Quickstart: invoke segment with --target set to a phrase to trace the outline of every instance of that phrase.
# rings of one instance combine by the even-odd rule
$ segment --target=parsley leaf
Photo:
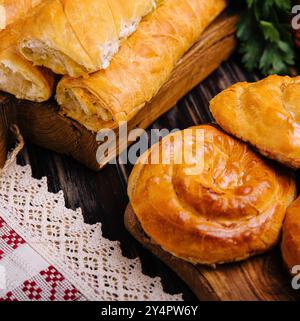
[[[289,23],[292,5],[291,0],[231,0],[232,8],[236,9],[240,14],[240,19],[237,26],[237,36],[240,42],[239,47],[239,51],[242,56],[242,62],[249,71],[259,70],[264,74],[290,74],[290,66],[295,65],[295,50],[292,37],[291,27]]]

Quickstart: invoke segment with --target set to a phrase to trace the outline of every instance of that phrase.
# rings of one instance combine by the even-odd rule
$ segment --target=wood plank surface
[[[200,39],[178,63],[170,78],[151,102],[150,102],[129,122],[128,127],[129,131],[134,128],[146,128],[167,111],[171,109],[177,101],[215,70],[224,61],[231,55],[236,45],[235,35],[236,16],[229,16],[224,14],[211,24]],[[58,114],[58,107],[54,100],[41,104],[31,103],[27,101],[18,101],[17,112],[18,122],[25,140],[60,153],[70,155],[88,167],[95,170],[99,170],[118,154],[124,150],[131,143],[126,140],[117,143],[117,146],[121,146],[120,150],[114,150],[104,159],[100,159],[100,163],[96,158],[96,154],[100,144],[97,140],[97,133],[88,130],[78,123],[68,118]]]
[[[144,274],[161,277],[165,291],[172,293],[184,293],[184,300],[280,300],[299,300],[299,291],[291,290],[290,279],[283,266],[279,251],[276,249],[265,255],[256,257],[242,263],[230,264],[213,271],[209,269],[196,267],[186,266],[180,262],[180,269],[176,269],[177,263],[171,264],[176,274],[158,258],[161,254],[154,255],[133,238],[126,229],[124,223],[124,213],[128,204],[126,189],[128,176],[132,170],[132,165],[109,165],[101,171],[96,173],[70,157],[28,143],[18,160],[21,165],[30,164],[35,178],[47,177],[49,190],[53,192],[64,191],[66,206],[73,209],[81,207],[86,222],[90,224],[102,222],[104,236],[110,239],[119,241],[124,255],[130,258],[140,257]],[[147,129],[148,133],[153,129],[184,129],[194,125],[208,123],[212,121],[208,106],[209,100],[222,90],[238,81],[248,80],[253,81],[257,77],[245,73],[238,63],[238,57],[234,56],[177,103],[171,110],[162,116]],[[59,123],[55,123],[58,119],[51,120],[53,113],[43,106],[46,120],[44,124],[45,135],[32,139],[43,145],[49,131],[59,130]],[[12,117],[14,106],[13,99],[9,96],[2,96],[0,100],[0,112],[7,116],[7,107]],[[67,139],[65,143],[57,148],[59,152],[65,152],[72,155],[73,141],[68,142],[70,132],[61,131],[60,135],[65,135]],[[36,124],[37,118],[22,118],[22,113],[26,114],[26,104],[23,104],[23,112],[18,114],[24,125],[28,130]],[[9,137],[3,134],[4,144],[0,144],[0,148],[6,148]],[[70,131],[74,131],[74,135],[78,135],[78,129],[70,126]],[[5,124],[10,123],[5,116],[1,118]]]
[[[127,230],[147,249],[164,262],[186,282],[199,300],[230,301],[276,301],[294,301],[300,299],[300,292],[293,290],[291,286],[290,277],[282,263],[280,252],[279,248],[265,254],[253,257],[245,261],[217,266],[215,269],[201,265],[194,265],[177,258],[162,250],[161,247],[151,241],[143,231],[141,226],[130,204],[126,210],[124,219]]]
[[[124,255],[131,258],[140,257],[144,274],[161,277],[165,291],[172,293],[183,293],[186,301],[198,299],[184,282],[169,268],[159,259],[147,250],[128,233],[124,225],[124,213],[128,203],[126,189],[128,176],[132,170],[132,165],[109,165],[100,172],[95,173],[71,158],[33,145],[29,143],[19,158],[19,164],[30,164],[35,178],[47,177],[50,192],[64,191],[67,207],[74,209],[81,207],[86,222],[92,224],[101,221],[104,234],[108,239],[119,241]],[[210,99],[222,90],[238,81],[253,81],[257,77],[245,73],[238,63],[238,57],[234,56],[181,100],[167,113],[158,119],[153,125],[148,128],[148,134],[151,129],[173,128],[184,129],[197,124],[210,123],[212,119],[207,106]],[[244,271],[239,264],[234,267],[238,278],[240,274],[246,273],[246,279],[257,278],[261,284],[260,293],[254,292],[250,289],[252,295],[262,298],[270,298],[269,294],[271,290],[270,283],[278,283],[276,276],[279,272],[285,274],[287,284],[284,288],[288,287],[289,277],[283,268],[280,256],[277,250],[274,251],[265,256],[264,260],[252,265],[251,260],[245,264],[252,267]],[[233,294],[234,284],[224,284],[224,277],[217,277],[214,282],[208,279],[209,287],[199,289],[201,296],[197,296],[202,300],[209,300],[218,299],[211,287],[220,287],[227,297],[231,296],[240,300],[248,296],[249,285],[243,290]],[[272,299],[285,298],[296,298],[297,293],[287,291],[289,295],[284,295],[282,289],[278,288],[277,292],[272,294]],[[223,269],[231,269],[230,264]],[[263,274],[255,272],[263,270]],[[253,259],[256,263],[258,257]],[[258,268],[263,265],[263,269]]]
[[[16,120],[16,115],[15,110],[16,112],[14,101],[7,96],[6,95],[2,96],[0,94],[0,172],[6,162],[8,153],[14,145],[16,141],[15,133],[12,132],[11,126],[15,124]]]

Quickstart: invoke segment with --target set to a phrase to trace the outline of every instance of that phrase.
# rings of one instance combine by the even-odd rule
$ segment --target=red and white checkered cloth
[[[17,234],[0,218],[0,301],[66,301],[85,300],[83,296],[52,266],[51,266],[37,253]]]

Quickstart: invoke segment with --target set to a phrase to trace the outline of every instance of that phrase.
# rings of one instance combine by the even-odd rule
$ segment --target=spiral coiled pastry
[[[204,125],[196,127],[168,136],[145,153],[139,160],[135,166],[129,180],[128,192],[131,204],[146,234],[166,251],[178,257],[193,263],[214,264],[240,260],[265,251],[272,247],[278,240],[286,209],[290,203],[294,200],[296,191],[294,177],[288,170],[279,168],[270,164],[254,152],[245,144],[225,134],[213,126]],[[190,150],[197,156],[193,158],[194,162],[184,159],[182,163],[178,162],[178,154],[184,154],[185,150]],[[159,153],[170,151],[170,157],[158,157]],[[153,160],[161,160],[154,165],[149,162]],[[183,144],[178,142],[183,138]],[[195,139],[200,136],[204,139]]]
[[[283,228],[283,237],[281,247],[282,255],[285,263],[289,270],[293,273],[299,273],[300,259],[300,197],[295,200],[288,209],[286,215],[286,217]],[[297,268],[297,270],[293,271],[294,268]]]
[[[238,83],[225,90],[218,95],[211,101],[210,108],[213,115],[218,124],[226,131],[256,147],[263,155],[278,161],[290,167],[296,168],[300,168],[300,110],[299,106],[300,96],[300,77],[293,78],[286,76],[281,76],[273,75],[254,83]]]

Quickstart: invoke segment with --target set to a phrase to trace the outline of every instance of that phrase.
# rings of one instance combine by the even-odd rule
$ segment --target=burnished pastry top
[[[178,257],[194,263],[214,264],[244,259],[250,256],[267,250],[277,242],[287,206],[294,200],[296,191],[294,177],[288,170],[279,168],[268,162],[253,151],[245,144],[235,139],[212,126],[206,125],[192,128],[164,138],[159,144],[155,145],[143,155],[135,166],[129,180],[128,192],[131,204],[145,232],[165,250]],[[187,162],[183,156],[183,163],[178,162],[177,156],[185,153],[185,147],[193,153],[192,161]],[[171,151],[169,161],[164,164],[158,154],[168,150]],[[160,159],[160,163],[154,164],[149,163],[151,159]],[[199,139],[202,133],[203,140]]]
[[[291,205],[287,210],[286,217],[283,228],[283,238],[281,246],[282,254],[284,261],[290,272],[295,273],[299,273],[300,259],[300,197],[295,201]]]
[[[211,111],[218,124],[228,132],[258,148],[261,153],[288,166],[296,168],[300,168],[300,110],[299,106],[300,98],[300,77],[293,78],[286,76],[279,76],[273,75],[254,83],[238,83],[229,88],[218,95],[212,100],[210,105]]]

